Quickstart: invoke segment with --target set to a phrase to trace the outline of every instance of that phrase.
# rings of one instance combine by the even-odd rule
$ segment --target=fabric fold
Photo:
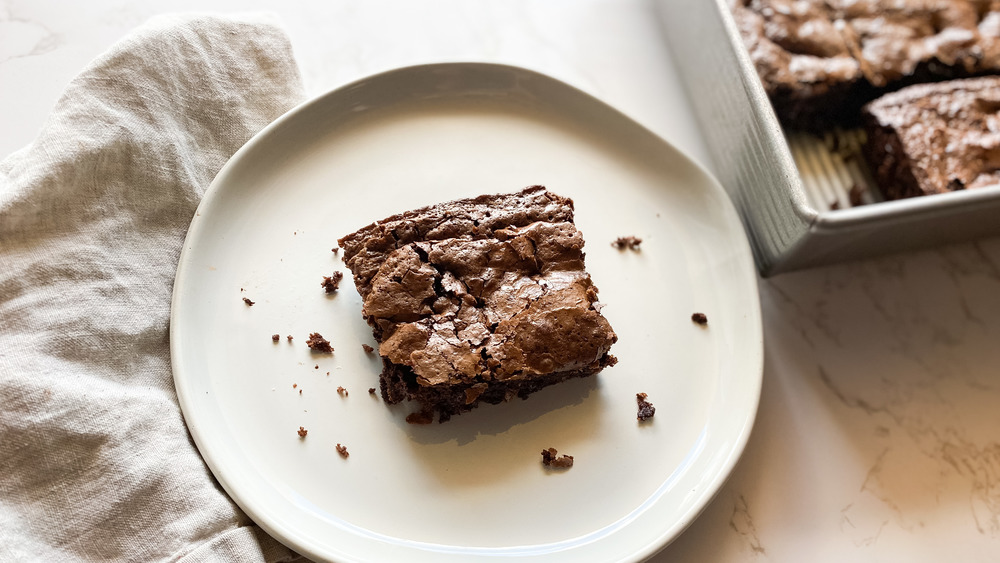
[[[0,163],[0,561],[181,560],[287,561],[298,557],[256,527],[225,494],[206,467],[189,436],[179,408],[170,367],[168,325],[173,278],[187,228],[201,198],[219,169],[252,135],[303,99],[301,81],[288,39],[272,18],[258,15],[231,17],[189,15],[156,17],[92,62],[67,88],[34,142]]]

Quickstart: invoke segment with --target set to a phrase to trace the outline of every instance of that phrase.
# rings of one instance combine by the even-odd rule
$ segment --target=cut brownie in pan
[[[795,128],[814,128],[855,121],[858,109],[866,102],[888,91],[911,84],[960,78],[1000,71],[1000,3],[987,0],[900,0],[889,2],[882,0],[731,0],[731,8],[745,45],[779,117],[785,125]]]
[[[996,185],[1000,180],[1000,77],[983,77],[907,87],[897,92],[888,94],[865,106],[864,111],[868,140],[865,148],[866,158],[886,199],[895,199]]]
[[[441,422],[483,402],[498,403],[518,396],[524,398],[536,390],[570,378],[590,376],[615,363],[608,351],[617,338],[608,321],[598,312],[596,288],[584,268],[583,237],[573,224],[572,202],[535,185],[518,193],[455,201],[412,211],[378,222],[339,240],[364,301],[363,315],[372,327],[384,362],[380,382],[383,399],[390,404],[415,399],[424,413],[435,413]]]
[[[852,53],[855,49],[848,43],[826,4],[818,1],[754,0],[730,0],[730,6],[745,46],[779,118],[783,123],[802,126],[811,125],[832,109],[847,104],[863,75],[861,66]]]

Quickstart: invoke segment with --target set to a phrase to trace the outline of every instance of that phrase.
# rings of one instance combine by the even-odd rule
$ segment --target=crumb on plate
[[[647,399],[648,395],[645,393],[636,393],[636,399],[638,407],[637,418],[640,421],[644,421],[653,417],[655,413],[655,408],[652,403],[648,402]]]
[[[574,462],[573,456],[565,455],[559,456],[557,450],[554,448],[549,448],[541,451],[543,466],[559,469],[566,469],[572,467]]]
[[[638,252],[643,239],[633,236],[624,236],[616,238],[611,244],[612,246],[620,250],[627,248]]]
[[[331,276],[324,276],[321,282],[321,286],[325,289],[326,293],[334,293],[339,289],[339,285],[344,276],[342,272],[335,270]]]
[[[315,352],[326,353],[333,353],[334,350],[330,342],[323,337],[319,332],[313,332],[315,333],[310,333],[309,338],[306,342],[307,346]]]

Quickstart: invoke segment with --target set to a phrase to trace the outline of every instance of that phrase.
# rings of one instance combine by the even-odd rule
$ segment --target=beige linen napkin
[[[225,161],[256,132],[302,99],[301,82],[288,40],[269,18],[259,17],[170,16],[153,19],[96,60],[71,83],[34,143],[0,162],[0,561],[288,561],[297,557],[254,525],[223,492],[201,459],[184,425],[174,388],[168,351],[168,319],[173,278],[184,236],[201,196]]]

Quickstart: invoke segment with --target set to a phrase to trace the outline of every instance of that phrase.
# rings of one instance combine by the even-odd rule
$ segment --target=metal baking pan
[[[834,131],[822,138],[786,134],[782,129],[743,43],[725,0],[655,0],[671,50],[706,139],[712,159],[711,166],[739,210],[762,275],[766,276],[788,271],[992,235],[1000,234],[1000,188],[987,188],[892,201],[878,201],[864,165],[856,150],[863,139],[859,131]]]

